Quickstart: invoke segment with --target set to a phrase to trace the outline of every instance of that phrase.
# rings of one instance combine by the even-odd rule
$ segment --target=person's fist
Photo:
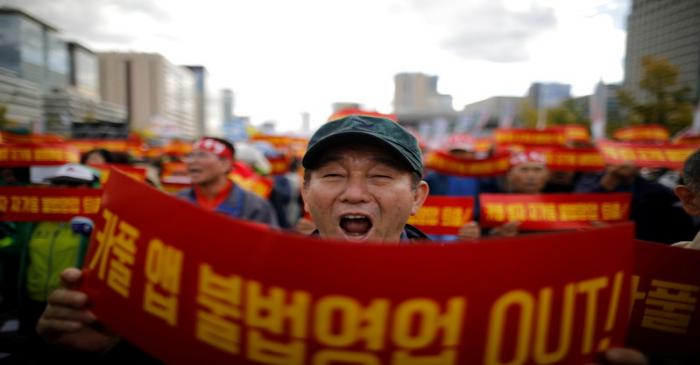
[[[471,221],[466,223],[460,227],[458,233],[459,239],[465,240],[472,239],[476,239],[480,238],[481,234],[481,230],[479,224],[475,221]]]
[[[86,294],[77,290],[81,280],[82,274],[80,270],[73,268],[68,268],[61,273],[61,287],[52,292],[48,299],[46,309],[38,321],[36,330],[47,342],[72,349],[77,350],[95,352],[102,352],[114,346],[118,341],[118,337],[99,324],[94,314],[88,310],[89,300]]]
[[[494,236],[505,237],[513,237],[518,235],[520,222],[508,222],[500,226],[496,227],[491,230],[490,235]]]

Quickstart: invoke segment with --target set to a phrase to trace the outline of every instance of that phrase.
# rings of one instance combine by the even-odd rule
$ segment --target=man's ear
[[[305,181],[302,181],[302,185],[300,191],[302,199],[304,211],[305,212],[309,213],[309,209],[306,197],[307,193],[307,189],[308,185]]]
[[[675,195],[680,199],[684,209],[689,215],[696,216],[700,216],[700,206],[697,201],[697,197],[695,193],[689,188],[685,185],[679,185],[674,188]]]
[[[429,193],[429,187],[426,181],[420,181],[417,187],[414,192],[413,203],[411,211],[411,215],[415,215],[421,207],[425,201]]]

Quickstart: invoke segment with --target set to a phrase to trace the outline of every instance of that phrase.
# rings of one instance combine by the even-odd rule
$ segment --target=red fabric
[[[193,144],[193,149],[199,149],[207,151],[212,153],[220,157],[232,159],[233,158],[232,151],[224,144],[216,140],[209,138],[202,138]]]
[[[428,356],[440,364],[502,363],[512,359],[517,348],[523,363],[534,363],[537,342],[552,352],[564,331],[569,343],[553,363],[576,364],[592,362],[600,349],[624,344],[631,290],[628,282],[633,266],[633,225],[625,224],[584,231],[490,240],[484,244],[418,245],[330,242],[263,228],[197,209],[186,202],[158,192],[115,171],[106,186],[102,215],[97,219],[86,262],[82,289],[90,296],[93,311],[104,324],[141,349],[168,364],[193,364],[270,363],[270,353],[299,364],[338,359],[340,355],[360,352],[374,364],[406,363]],[[333,342],[340,334],[353,334],[351,341]],[[282,354],[269,348],[292,349]],[[369,325],[380,332],[363,332]],[[562,328],[562,317],[572,325]]]
[[[220,204],[224,202],[230,193],[233,187],[233,183],[229,180],[227,183],[226,187],[212,198],[211,199],[206,196],[198,186],[194,186],[194,190],[196,199],[198,205],[210,211],[214,211]]]
[[[526,151],[524,152],[519,152],[511,156],[511,160],[510,161],[512,166],[517,166],[521,164],[528,163],[539,163],[546,164],[546,159],[544,155],[538,152],[532,151]]]

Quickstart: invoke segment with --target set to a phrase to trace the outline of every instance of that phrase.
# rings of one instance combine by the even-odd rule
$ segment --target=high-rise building
[[[74,91],[87,98],[94,100],[100,100],[99,67],[99,61],[97,56],[94,52],[82,45],[75,42],[68,42],[69,70],[69,83]]]
[[[332,104],[332,109],[333,113],[337,113],[339,111],[346,109],[361,109],[361,104],[352,102],[336,102]]]
[[[234,115],[234,103],[235,103],[233,90],[228,89],[224,89],[220,92],[222,92],[222,107],[223,111],[222,118],[223,118],[222,122],[225,123],[233,119]]]
[[[510,120],[509,126],[512,126],[512,122],[520,112],[524,98],[523,97],[501,96],[495,96],[476,102],[465,105],[462,114],[475,124],[481,121],[485,125],[486,121],[491,120],[503,121]]]
[[[68,82],[68,52],[65,42],[59,38],[57,29],[38,19],[18,9],[3,7],[0,10],[0,38],[2,42],[0,46],[0,66],[11,71],[20,78],[35,83],[44,91],[65,87]]]
[[[536,82],[531,85],[528,91],[527,98],[531,106],[539,110],[544,110],[558,106],[564,100],[571,98],[571,86],[567,84],[555,83],[544,83]]]
[[[639,84],[643,72],[641,64],[642,58],[646,56],[665,57],[680,70],[678,81],[682,84],[689,87],[693,96],[700,96],[700,0],[633,0],[630,13],[627,22],[627,31],[624,88],[629,91],[635,96],[644,100]]]
[[[438,93],[437,88],[438,76],[432,76],[421,73],[400,73],[395,76],[394,113],[399,114],[424,113],[435,112],[453,112],[452,100],[451,96]]]
[[[250,118],[245,116],[233,116],[223,123],[221,128],[223,137],[231,142],[240,142],[248,140],[249,136],[248,133],[248,129],[250,125]]]
[[[126,123],[126,109],[115,104],[102,101],[99,94],[99,62],[96,54],[86,47],[75,42],[65,42],[68,68],[68,85],[62,88],[54,88],[44,93],[44,114],[46,123],[45,128],[47,132],[80,138],[125,138],[129,135]]]
[[[5,109],[5,118],[9,123],[8,127],[33,129],[37,132],[44,132],[42,121],[43,108],[42,93],[38,84],[19,78],[12,72],[0,67],[0,103]]]
[[[20,10],[5,7],[0,9],[0,68],[4,69],[2,80],[3,90],[9,93],[10,97],[0,99],[7,108],[7,118],[31,128],[36,132],[49,132],[69,136],[74,135],[77,129],[92,131],[101,130],[101,136],[125,135],[124,124],[126,110],[115,105],[101,101],[99,95],[99,77],[97,56],[87,48],[77,43],[62,40],[57,29]],[[87,129],[82,127],[85,122],[91,122]]]
[[[301,115],[302,123],[301,132],[305,135],[311,134],[310,133],[310,113],[308,112],[302,112]]]
[[[207,92],[208,86],[208,72],[204,66],[197,65],[195,66],[186,66],[193,74],[195,78],[195,111],[197,131],[197,135],[200,136],[207,134],[206,128],[207,114],[206,101],[209,96]]]
[[[129,126],[131,131],[152,130],[161,137],[170,138],[186,138],[191,139],[197,137],[195,78],[189,69],[171,63],[160,54],[137,53],[99,53],[100,73],[100,92],[102,99],[125,107],[128,111]]]

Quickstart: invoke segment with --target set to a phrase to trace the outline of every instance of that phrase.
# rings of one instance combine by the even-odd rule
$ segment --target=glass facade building
[[[627,32],[624,88],[630,91],[639,98],[643,98],[639,84],[643,73],[641,62],[643,57],[648,56],[665,57],[674,65],[680,69],[678,81],[691,89],[691,95],[696,97],[700,96],[700,0],[633,0],[631,10],[627,22]]]

